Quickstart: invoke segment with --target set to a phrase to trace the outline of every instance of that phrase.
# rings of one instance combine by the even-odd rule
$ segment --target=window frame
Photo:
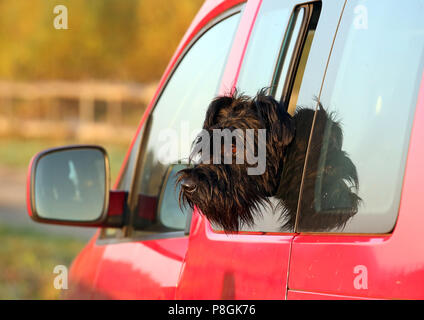
[[[127,219],[123,227],[118,229],[119,231],[117,236],[113,236],[104,240],[109,241],[123,241],[146,240],[173,238],[178,238],[188,236],[189,226],[184,230],[180,231],[171,230],[167,231],[157,231],[153,232],[147,231],[142,235],[136,233],[143,233],[143,230],[136,230],[132,224],[132,218],[134,214],[134,209],[137,203],[137,184],[144,166],[144,162],[139,162],[143,155],[143,150],[147,145],[148,136],[146,128],[151,122],[151,116],[155,109],[162,95],[165,91],[175,72],[179,68],[180,64],[187,54],[200,38],[216,25],[234,15],[239,14],[241,19],[245,5],[245,1],[236,5],[226,10],[208,22],[198,31],[184,48],[177,59],[172,69],[169,73],[158,94],[152,103],[153,107],[150,109],[142,128],[138,134],[142,136],[135,140],[139,140],[138,145],[134,145],[131,152],[136,152],[135,160],[135,164],[131,174],[131,183],[129,188],[125,213]],[[191,221],[192,213],[187,215],[187,226]],[[230,53],[233,46],[233,41],[230,46],[228,54]],[[162,179],[161,188],[162,190],[164,178]],[[224,65],[224,69],[228,61],[228,57]],[[155,212],[157,214],[159,206],[158,205]],[[223,80],[221,75],[219,83]],[[237,26],[235,31],[237,33]]]
[[[398,196],[399,202],[397,207],[396,218],[390,231],[384,233],[370,232],[355,232],[329,231],[301,231],[298,225],[299,217],[302,211],[302,198],[304,178],[311,148],[312,137],[314,132],[315,116],[317,112],[319,104],[321,100],[322,93],[326,87],[325,82],[328,75],[327,73],[329,65],[331,64],[332,56],[340,30],[340,25],[343,21],[346,8],[348,4],[348,0],[345,0],[342,13],[341,13],[328,60],[326,65],[325,72],[318,98],[316,108],[306,155],[304,169],[302,175],[302,184],[301,184],[296,215],[296,219],[294,232],[299,235],[304,236],[317,237],[335,237],[348,239],[352,237],[362,237],[360,238],[374,237],[386,239],[392,236],[395,232],[400,215],[400,208],[404,186],[404,182],[407,170],[407,158],[409,153],[410,145],[413,129],[413,123],[415,118],[416,108],[416,102],[413,106],[414,110],[407,112],[411,112],[410,126],[408,129],[408,140],[406,140],[402,150],[403,166],[402,174],[400,180],[400,187]],[[417,82],[415,85],[418,93],[420,86],[422,72],[418,74]],[[424,66],[424,62],[422,61],[419,66]],[[340,46],[344,47],[344,43]]]
[[[290,17],[280,49],[270,85],[271,89],[271,95],[275,96],[280,80],[284,80],[281,97],[276,97],[277,100],[282,102],[287,108],[290,101],[293,88],[298,74],[300,62],[304,51],[308,33],[311,27],[313,13],[317,15],[316,10],[318,11],[318,22],[322,6],[322,2],[318,0],[298,4],[293,7]],[[290,38],[288,45],[285,45],[285,38],[288,36],[292,37],[296,23],[291,24],[296,13],[298,15],[301,9],[304,9],[304,13],[291,56],[289,58],[287,71],[285,79],[281,79],[281,74],[287,55],[287,51],[292,40]],[[307,53],[309,56],[310,47]]]
[[[322,13],[322,0],[314,0],[306,2],[294,1],[280,46],[277,54],[277,58],[275,63],[269,85],[271,95],[275,96],[277,89],[278,81],[284,81],[281,97],[274,97],[281,102],[287,111],[292,95],[292,91],[295,85],[297,79],[300,63],[304,54],[307,54],[306,61],[308,61],[311,48],[314,40],[312,39],[310,48],[305,48],[307,41],[309,31],[316,28]],[[294,226],[293,230],[275,231],[245,230],[240,230],[235,234],[248,235],[271,235],[292,234],[297,232]],[[295,41],[293,52],[289,57],[287,72],[285,77],[281,79],[281,72],[287,57],[286,52],[292,41]],[[293,16],[298,15],[302,8],[304,11],[300,28],[298,33],[292,38],[294,29],[296,22],[292,25]],[[209,222],[212,232],[219,234],[225,233],[222,229],[216,228]],[[296,214],[296,220],[300,201],[300,192],[297,200],[298,204]],[[300,191],[303,181],[303,173],[299,186]],[[325,73],[320,82],[321,86],[325,78]],[[242,69],[245,62],[245,57],[244,56],[241,67]],[[254,30],[258,17],[257,16],[252,30]],[[305,68],[303,68],[301,75],[303,79]],[[246,51],[247,50],[251,40],[249,37]],[[333,42],[337,32],[337,28],[333,37]],[[290,38],[287,43],[286,39],[289,35]],[[327,58],[329,61],[331,54],[330,50],[330,54]],[[308,148],[306,151],[305,160],[307,156]],[[341,15],[337,18],[341,20]],[[239,77],[236,84],[240,81]],[[313,129],[311,127],[310,135]],[[301,88],[302,81],[299,85]],[[316,17],[316,21],[312,20]],[[259,14],[261,12],[259,7]],[[290,30],[292,26],[293,30]]]

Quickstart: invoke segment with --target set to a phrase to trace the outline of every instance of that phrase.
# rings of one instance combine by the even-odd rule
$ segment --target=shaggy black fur
[[[357,194],[359,187],[358,175],[354,164],[342,148],[343,140],[343,133],[339,122],[335,120],[334,114],[328,114],[320,103],[317,111],[306,108],[298,108],[294,116],[296,131],[296,136],[294,140],[288,147],[284,161],[284,166],[279,187],[275,196],[280,200],[282,217],[285,222],[281,229],[292,229],[296,224],[296,230],[303,231],[326,231],[343,229],[349,219],[357,213],[361,199]],[[301,198],[299,209],[300,214],[296,215],[302,178],[309,139],[311,139],[307,157],[306,172],[304,173]],[[312,138],[310,135],[312,124],[314,126]]]
[[[260,214],[260,206],[269,201],[269,196],[275,196],[281,201],[283,228],[293,228],[296,224],[303,230],[327,230],[343,226],[356,212],[360,200],[355,192],[358,188],[358,180],[355,167],[341,147],[343,138],[340,126],[321,106],[316,114],[315,131],[310,148],[307,169],[303,182],[302,202],[300,219],[296,221],[299,193],[309,136],[314,117],[314,109],[299,109],[293,118],[286,112],[281,104],[262,90],[253,99],[243,95],[226,96],[214,98],[207,111],[203,128],[211,133],[215,129],[255,129],[255,144],[250,148],[246,146],[245,152],[256,152],[258,145],[257,129],[266,129],[266,169],[262,175],[247,175],[248,163],[236,164],[235,155],[232,164],[212,164],[213,155],[210,151],[210,164],[200,163],[179,172],[177,182],[181,184],[180,201],[192,207],[197,206],[210,221],[220,226],[227,232],[239,230],[241,225],[253,226],[255,214]],[[325,158],[320,155],[323,139],[328,136],[330,140]],[[199,138],[193,144],[199,143]]]

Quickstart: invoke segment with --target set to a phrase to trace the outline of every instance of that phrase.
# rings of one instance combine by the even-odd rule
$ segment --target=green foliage
[[[70,1],[50,0],[0,0],[0,79],[17,80],[46,80],[55,79],[78,80],[95,79],[123,81],[147,81],[159,79],[168,61],[195,14],[199,9],[204,0],[74,0]],[[60,4],[68,8],[68,30],[56,30],[53,25],[53,21],[56,16],[53,12],[54,7]]]
[[[0,299],[59,299],[61,291],[54,288],[53,282],[56,275],[53,272],[55,265],[63,265],[69,268],[73,259],[83,247],[85,243],[81,241],[70,238],[42,234],[26,229],[16,229],[0,225],[0,240],[1,244],[0,249]]]

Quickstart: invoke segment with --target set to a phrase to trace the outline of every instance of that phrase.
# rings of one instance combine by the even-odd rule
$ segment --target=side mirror
[[[185,230],[187,233],[191,220],[191,208],[180,208],[178,199],[181,186],[176,184],[177,176],[177,172],[187,167],[187,165],[178,164],[176,165],[171,165],[167,170],[159,198],[159,204],[157,213],[160,223],[164,226],[171,229]]]
[[[126,192],[110,192],[109,160],[106,152],[101,146],[70,146],[51,149],[41,152],[34,156],[30,163],[27,181],[27,207],[30,217],[37,222],[70,225],[100,227],[119,227],[123,225],[123,216],[126,197]]]

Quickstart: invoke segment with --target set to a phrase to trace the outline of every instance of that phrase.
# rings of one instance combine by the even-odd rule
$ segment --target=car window
[[[143,128],[142,128],[136,137],[126,163],[117,185],[117,190],[123,190],[128,191],[130,190],[134,172],[138,152],[141,139],[143,132]]]
[[[291,41],[291,36],[297,38],[300,34],[302,26],[302,22],[304,21],[306,12],[306,8],[302,7],[298,7],[293,13],[288,24],[286,34],[288,45],[283,45],[282,50],[280,50],[279,61],[276,74],[274,75],[273,84],[273,95],[278,98],[282,97],[284,88],[285,80],[289,71],[290,66],[292,59],[289,59],[295,54],[296,44],[297,41]]]
[[[237,88],[246,95],[254,96],[261,88],[270,86],[274,70],[277,63],[278,53],[282,44],[286,29],[290,18],[290,14],[293,7],[292,1],[269,1],[263,1],[261,6],[252,31],[237,84]]]
[[[184,56],[173,73],[148,120],[143,136],[138,167],[139,172],[138,179],[134,192],[137,196],[136,204],[132,213],[132,227],[136,229],[158,231],[158,222],[150,219],[155,216],[158,198],[165,175],[170,165],[178,163],[187,163],[192,141],[201,129],[207,107],[217,92],[230,48],[240,17],[240,6],[238,11],[215,24],[197,39]],[[170,222],[175,221],[175,229],[184,229],[181,220],[185,218],[178,206],[178,201],[175,201],[173,207],[167,199],[166,208],[174,208],[173,217],[168,214],[162,214],[166,216],[168,227]]]
[[[317,2],[313,5],[302,5],[296,6],[296,1],[283,1],[269,0],[263,2],[253,29],[237,85],[239,91],[251,96],[255,95],[263,88],[270,88],[270,93],[280,100],[283,96],[283,90],[290,81],[290,90],[285,92],[288,98],[293,91],[297,94],[290,100],[296,105],[302,80],[316,28],[321,8],[321,1]],[[281,209],[279,197],[269,197],[270,203],[258,207],[258,212],[255,216],[255,223],[250,226],[243,224],[239,231],[270,232],[288,232],[293,231],[293,226],[286,225],[282,213],[286,211]],[[290,187],[295,191],[290,195],[296,203],[301,179],[301,172],[299,172],[297,182]],[[217,226],[213,226],[214,230],[222,230]],[[296,108],[294,108],[288,112],[293,114]]]
[[[135,167],[139,150],[140,141],[143,134],[143,127],[138,133],[132,146],[127,160],[117,183],[115,190],[119,190],[129,192],[131,188],[132,181],[135,171]],[[123,229],[113,228],[101,228],[100,239],[111,238],[121,238],[125,236]]]
[[[387,233],[391,232],[396,222],[412,122],[424,60],[424,21],[422,17],[424,2],[413,0],[403,3],[393,0],[384,1],[384,9],[381,2],[375,1],[358,0],[347,2],[335,41],[320,100],[321,104],[316,111],[314,128],[308,153],[296,231],[305,232]]]

